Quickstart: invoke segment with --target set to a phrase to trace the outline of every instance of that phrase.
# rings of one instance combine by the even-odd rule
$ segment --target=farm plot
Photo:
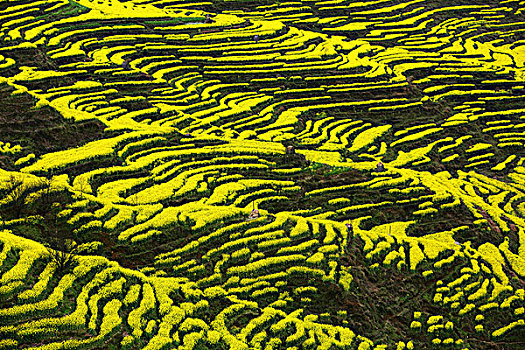
[[[525,26],[522,2],[487,0],[459,4],[448,1],[301,1],[280,3],[267,1],[76,0],[12,1],[0,3],[0,135],[0,349],[506,349],[525,348]]]

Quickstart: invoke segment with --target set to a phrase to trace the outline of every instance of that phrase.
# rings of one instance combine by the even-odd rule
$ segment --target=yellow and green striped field
[[[176,349],[183,350],[418,349],[525,350],[525,0],[362,0],[210,0],[0,0],[0,349]]]

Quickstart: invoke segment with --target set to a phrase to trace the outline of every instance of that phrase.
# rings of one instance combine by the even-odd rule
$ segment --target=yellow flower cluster
[[[154,292],[152,287],[148,284],[143,284],[143,293],[141,302],[139,307],[136,308],[129,313],[128,319],[128,323],[132,330],[132,335],[136,338],[140,338],[143,333],[142,326],[143,322],[143,315],[149,311],[154,309],[156,304],[156,300]]]
[[[271,257],[256,261],[243,266],[237,266],[231,267],[226,271],[227,275],[249,276],[262,269],[270,268],[277,265],[283,265],[286,267],[296,262],[306,261],[306,256],[299,254],[295,254],[293,255],[288,255],[276,257]]]
[[[0,154],[12,155],[18,153],[22,151],[22,147],[19,145],[15,145],[11,146],[11,143],[7,142],[7,143],[0,141]]]
[[[98,306],[99,300],[104,299],[108,299],[111,297],[119,296],[122,292],[123,285],[126,283],[126,279],[122,277],[121,279],[115,280],[99,289],[99,291],[90,298],[88,304],[89,308],[91,312],[91,317],[88,324],[88,328],[92,330],[96,330],[96,325],[98,314]]]

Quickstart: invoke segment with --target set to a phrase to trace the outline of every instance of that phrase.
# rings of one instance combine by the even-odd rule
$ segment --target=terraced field
[[[472,0],[463,2],[444,0],[303,1],[230,0],[194,2],[183,0],[3,0],[0,9],[0,349],[267,349],[525,349],[525,1]]]

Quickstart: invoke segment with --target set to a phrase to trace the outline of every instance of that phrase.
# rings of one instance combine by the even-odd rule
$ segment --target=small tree
[[[21,178],[11,174],[4,189],[5,194],[8,199],[7,203],[4,206],[3,211],[9,213],[12,218],[19,218],[25,206],[25,200],[26,194],[28,187]]]
[[[41,178],[38,182],[38,187],[42,189],[39,191],[41,204],[43,206],[49,207],[53,202],[54,198],[53,197],[53,191],[52,180],[45,178]]]
[[[70,239],[66,239],[64,240],[57,240],[56,242],[58,246],[54,246],[57,248],[51,248],[50,243],[45,243],[49,255],[52,261],[56,266],[58,271],[65,272],[73,266],[76,261],[75,253],[77,252],[77,245],[75,241]]]
[[[66,271],[73,266],[76,261],[76,254],[78,250],[77,243],[72,239],[73,233],[73,229],[67,221],[67,218],[60,215],[62,207],[61,203],[53,203],[50,211],[44,219],[44,228],[46,235],[44,244],[48,251],[49,255],[59,271],[65,272]]]

